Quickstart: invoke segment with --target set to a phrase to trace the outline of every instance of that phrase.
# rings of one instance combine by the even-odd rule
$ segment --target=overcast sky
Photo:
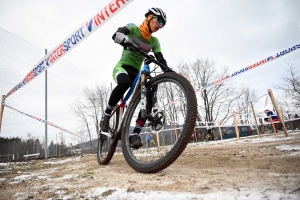
[[[112,82],[112,69],[121,56],[122,47],[114,43],[111,37],[118,27],[124,26],[128,23],[134,23],[139,26],[144,19],[144,12],[151,7],[161,7],[167,14],[168,22],[164,28],[154,34],[160,41],[163,53],[170,66],[175,66],[182,62],[191,63],[198,58],[209,58],[215,61],[218,68],[227,66],[230,72],[234,72],[295,45],[300,43],[300,1],[296,0],[233,0],[221,1],[213,0],[209,1],[199,0],[174,1],[168,0],[153,0],[149,1],[135,0],[63,58],[66,61],[76,66],[78,70],[82,70],[82,74],[90,74],[93,79],[84,80],[84,78],[79,76],[75,79],[82,79],[81,84],[89,86],[95,84]],[[51,50],[111,1],[108,0],[43,0],[39,1],[35,0],[0,0],[0,28],[17,36],[43,49]],[[282,57],[240,75],[231,79],[239,86],[244,85],[257,90],[259,96],[267,92],[267,89],[274,89],[274,84],[280,84],[280,78],[285,72],[286,63],[291,63],[300,68],[300,50],[296,50]],[[32,60],[32,66],[28,66],[20,72],[15,71],[14,84],[10,89],[1,90],[1,95],[5,94],[23,79],[26,75],[37,63],[39,59]],[[58,64],[54,64],[48,71],[61,76],[65,76]],[[258,103],[257,108],[264,109],[263,103]],[[1,64],[0,75],[6,69]],[[19,90],[23,90],[26,87],[30,87],[31,83]],[[44,56],[42,51],[40,60]],[[72,129],[72,127],[63,127],[67,129]],[[40,75],[37,79],[42,79]],[[74,73],[70,71],[66,73]]]

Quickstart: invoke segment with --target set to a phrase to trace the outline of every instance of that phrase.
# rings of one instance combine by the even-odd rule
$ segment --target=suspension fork
[[[146,83],[147,81],[147,75],[150,75],[150,68],[148,64],[145,64],[143,67],[141,74],[141,118],[145,119],[147,115],[147,97],[146,99],[147,93]]]
[[[153,113],[154,113],[158,110],[157,99],[157,90],[158,86],[157,85],[152,88],[152,92],[153,96],[152,97],[152,101]]]
[[[141,118],[146,118],[147,112],[146,108],[147,104],[146,91],[146,76],[142,71],[141,80]]]

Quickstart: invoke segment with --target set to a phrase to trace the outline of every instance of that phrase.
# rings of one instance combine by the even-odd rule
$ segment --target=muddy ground
[[[272,199],[272,191],[282,194],[283,199],[300,199],[300,133],[294,133],[287,137],[282,134],[250,138],[243,138],[239,140],[224,140],[224,142],[217,141],[196,143],[190,144],[179,158],[170,167],[156,174],[142,174],[135,171],[128,165],[121,154],[116,154],[107,166],[100,166],[97,161],[96,155],[85,155],[72,158],[66,158],[47,160],[38,160],[1,167],[0,183],[1,199],[106,199],[116,190],[112,188],[121,188],[132,193],[142,193],[148,191],[185,192],[194,194],[194,199],[198,199],[196,195],[224,192],[249,192],[249,197],[253,191],[259,191],[263,199]],[[91,188],[109,188],[100,194],[93,195]]]

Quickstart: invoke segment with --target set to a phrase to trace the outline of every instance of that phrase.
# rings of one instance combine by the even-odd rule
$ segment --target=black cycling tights
[[[122,73],[117,76],[117,85],[113,90],[110,97],[108,104],[110,107],[114,107],[121,99],[126,91],[130,88],[135,79],[138,74],[138,71],[133,68],[129,66],[123,66],[123,67],[127,72],[129,74]],[[153,92],[150,88],[148,91],[147,89],[147,114],[150,114],[151,111],[154,103],[153,100]],[[105,111],[105,113],[109,114],[112,112],[111,111],[108,107]],[[138,118],[142,120],[145,124],[146,119],[142,119],[141,117],[141,113],[140,112]],[[152,89],[156,90],[156,87]]]
[[[108,101],[109,106],[113,107],[120,101],[124,94],[130,87],[134,81],[137,75],[138,75],[138,71],[132,67],[128,66],[122,66],[127,72],[129,74],[122,73],[117,76],[117,85],[113,90],[110,97],[109,102]]]

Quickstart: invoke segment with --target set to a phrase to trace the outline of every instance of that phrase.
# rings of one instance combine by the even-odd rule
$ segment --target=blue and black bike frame
[[[141,116],[142,118],[146,118],[147,112],[146,105],[147,107],[147,102],[146,98],[147,94],[146,85],[146,75],[150,75],[150,69],[149,64],[147,64],[145,63],[140,71],[136,77],[134,81],[126,95],[119,106],[115,108],[112,114],[113,115],[116,110],[120,108],[124,108],[121,110],[123,111],[127,101],[129,99],[133,92],[136,86],[137,82],[141,79]],[[121,113],[121,117],[122,115],[124,113]]]
[[[151,102],[147,102],[147,90],[146,85],[147,81],[147,77],[151,76],[150,75],[150,69],[149,64],[154,63],[159,66],[163,65],[159,62],[152,56],[140,50],[138,47],[131,43],[132,44],[126,43],[128,44],[123,44],[121,45],[125,48],[129,47],[133,50],[137,51],[142,54],[146,58],[144,62],[144,64],[141,69],[130,88],[126,95],[120,104],[113,110],[112,115],[119,109],[120,109],[120,113],[119,114],[120,118],[119,122],[122,122],[121,121],[126,103],[132,94],[139,80],[141,80],[141,111],[140,116],[143,120],[147,118],[147,108],[152,108],[153,105],[154,107],[154,112],[156,111],[157,101],[156,95],[157,91],[157,87],[152,88],[151,95]],[[148,103],[151,103],[152,105],[147,106]]]

